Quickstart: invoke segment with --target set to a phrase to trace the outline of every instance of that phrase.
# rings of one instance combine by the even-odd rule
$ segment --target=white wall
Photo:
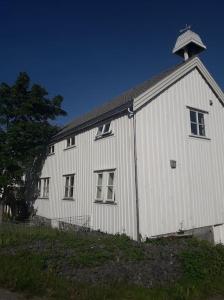
[[[224,244],[224,225],[219,225],[214,227],[213,226],[213,230],[214,240],[215,244]]]
[[[145,237],[175,232],[181,229],[190,229],[224,222],[224,157],[223,153],[224,145],[224,122],[223,107],[198,71],[195,69],[166,90],[136,113],[138,169],[140,216],[140,233]],[[202,109],[209,112],[205,117],[207,136],[212,140],[205,140],[189,137],[190,131],[190,122],[189,111],[186,106]],[[177,160],[177,169],[171,169],[169,160]],[[209,100],[213,100],[213,105],[209,106]]]
[[[39,215],[53,219],[56,218],[65,218],[90,215],[92,228],[101,230],[110,233],[125,233],[136,239],[136,225],[134,171],[132,120],[126,115],[114,120],[111,124],[114,135],[95,141],[97,127],[76,135],[76,147],[70,149],[64,150],[66,144],[65,140],[58,142],[55,146],[55,155],[49,156],[45,162],[41,177],[50,177],[50,193],[49,200],[43,199],[36,200],[36,205]],[[116,199],[116,205],[94,203],[96,192],[96,182],[97,176],[93,170],[100,170],[114,168],[116,169],[115,187]],[[75,173],[75,201],[62,200],[64,195],[64,180],[63,175]]]

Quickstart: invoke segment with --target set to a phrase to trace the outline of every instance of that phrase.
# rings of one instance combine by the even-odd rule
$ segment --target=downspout
[[[137,241],[140,242],[141,240],[140,236],[139,221],[139,200],[138,187],[138,183],[137,164],[137,159],[136,134],[136,115],[134,111],[129,108],[128,109],[128,117],[133,119],[133,123],[132,121],[133,127],[133,139],[134,157],[134,168],[135,186],[136,205],[136,225]]]

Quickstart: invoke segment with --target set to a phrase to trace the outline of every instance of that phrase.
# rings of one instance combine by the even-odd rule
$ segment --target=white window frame
[[[75,186],[75,173],[71,174],[69,174],[63,175],[64,179],[64,195],[63,199],[65,199],[74,200]]]
[[[110,169],[108,170],[102,170],[96,171],[94,172],[96,176],[96,183],[95,198],[95,202],[98,203],[105,203],[116,204],[115,199],[116,188],[115,184],[116,176],[116,170],[114,169]],[[109,184],[109,176],[112,172],[113,174],[113,184]],[[112,195],[111,199],[108,199],[108,193],[110,188],[112,188]],[[98,188],[100,187],[101,189],[101,198],[99,198],[97,197],[98,193]],[[99,184],[99,176],[102,175],[102,182],[100,186]]]
[[[206,135],[207,131],[206,120],[205,115],[209,113],[207,112],[202,110],[189,107],[188,106],[189,111],[190,123],[190,128],[191,136],[200,137],[200,138],[204,138],[208,137]],[[192,121],[191,116],[191,112],[196,114],[196,121]],[[195,127],[196,126],[197,133],[194,133],[192,130],[192,123]],[[203,127],[204,129],[204,134],[200,134],[200,127]],[[202,116],[203,122],[200,122],[199,119],[199,114],[203,115]]]
[[[108,122],[107,122],[98,126],[97,130],[96,139],[110,134],[112,133],[111,126],[111,121],[110,121]],[[107,130],[107,128],[108,124],[109,126]]]
[[[48,155],[51,155],[55,153],[55,145],[53,144],[49,146],[48,149]]]
[[[75,135],[71,136],[66,139],[66,148],[71,148],[76,146],[76,145],[75,141],[76,143]]]

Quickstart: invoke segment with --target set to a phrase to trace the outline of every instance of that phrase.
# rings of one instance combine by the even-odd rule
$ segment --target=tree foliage
[[[49,99],[47,91],[41,86],[37,84],[31,84],[29,76],[25,73],[20,73],[15,83],[11,86],[5,83],[0,84],[0,178],[0,192],[1,194],[0,201],[10,206],[14,216],[18,214],[22,213],[21,208],[30,208],[35,197],[34,192],[38,175],[47,152],[47,146],[52,136],[58,131],[58,127],[52,124],[55,119],[59,116],[67,115],[61,107],[63,98],[59,95]]]

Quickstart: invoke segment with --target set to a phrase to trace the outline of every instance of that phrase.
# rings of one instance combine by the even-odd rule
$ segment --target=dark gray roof
[[[179,68],[187,62],[183,62],[175,66],[146,81],[116,97],[110,101],[91,111],[75,119],[63,127],[59,132],[53,139],[61,139],[69,135],[99,122],[115,114],[120,113],[125,110],[133,104],[133,99],[135,98],[159,82],[174,72]]]

